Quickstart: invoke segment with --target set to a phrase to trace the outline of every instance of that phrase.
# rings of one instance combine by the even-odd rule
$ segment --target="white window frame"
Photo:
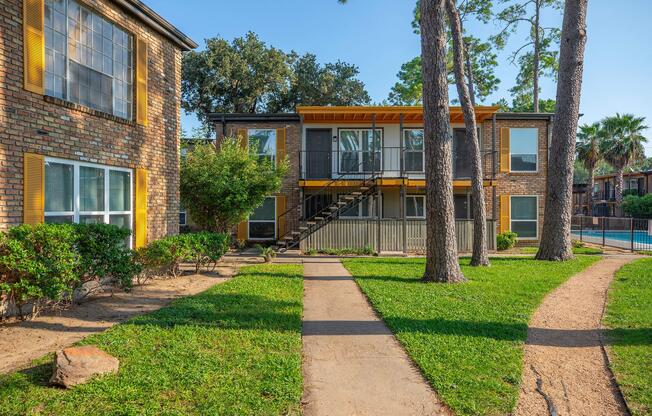
[[[407,219],[425,219],[426,217],[426,196],[423,194],[408,194],[407,196],[406,194],[405,209],[405,215]],[[413,216],[407,215],[407,199],[409,198],[415,198],[422,199],[423,201],[423,216]]]
[[[381,127],[374,130],[380,134],[380,148],[377,150],[363,150],[362,141],[362,132],[367,131],[372,137],[372,143],[374,139],[373,136],[374,132],[373,128],[338,128],[337,153],[338,172],[341,174],[348,174],[355,175],[357,174],[371,172],[371,170],[365,170],[363,165],[364,155],[366,153],[372,154],[373,153],[379,153],[380,157],[379,166],[380,166],[379,170],[383,169],[383,163],[384,131]],[[359,149],[355,152],[358,156],[358,171],[346,171],[342,170],[342,159],[341,155],[345,152],[341,148],[341,136],[342,132],[348,132],[351,131],[355,131],[359,132],[358,141]],[[354,153],[352,150],[350,153]]]
[[[256,153],[257,156],[260,157],[262,156],[270,158],[271,163],[275,165],[276,161],[276,155],[278,150],[277,147],[277,130],[272,128],[249,128],[247,131],[247,144],[249,149],[251,149],[251,139],[252,133],[265,131],[269,131],[273,132],[274,141],[272,141],[273,145],[273,150],[272,154],[264,153]]]
[[[356,216],[344,215],[340,214],[339,217],[341,219],[369,219],[376,218],[374,210],[375,207],[373,203],[376,199],[376,195],[370,195],[361,202],[369,204],[369,215],[365,216],[362,215],[362,204],[358,203],[357,207],[358,211],[358,215]],[[383,218],[383,208],[382,210],[383,202],[383,195],[381,192],[380,199],[380,217]],[[336,200],[339,200],[339,197],[343,195],[348,195],[348,193],[344,193],[336,195]]]
[[[424,128],[403,128],[403,168],[406,173],[425,173],[425,135],[424,138],[423,149],[421,150],[422,166],[422,170],[408,170],[406,166],[406,162],[405,153],[418,153],[418,151],[410,150],[407,149],[406,136],[408,131],[424,131]]]
[[[110,75],[81,63],[71,58],[69,53],[70,33],[69,0],[64,0],[65,4],[65,43],[64,47],[65,67],[64,71],[65,75],[64,81],[65,89],[63,97],[51,96],[75,103],[103,113],[109,114],[122,119],[131,120],[135,120],[135,78],[136,72],[135,53],[136,39],[134,34],[121,26],[105,15],[92,8],[88,7],[84,2],[76,0],[75,1],[80,9],[84,9],[92,15],[96,15],[107,22],[115,29],[122,31],[129,37],[130,48],[130,61],[126,65],[129,72],[129,76],[127,80],[119,80],[117,81],[127,83],[131,90],[131,96],[129,101],[126,96],[121,100],[127,102],[127,117],[116,113],[116,101],[119,100],[116,96],[116,81],[117,77],[114,73]],[[111,77],[112,90],[111,103],[111,111],[109,112],[71,100],[71,86],[70,61],[87,67],[94,71]],[[114,54],[115,42],[112,38],[112,49],[111,56],[115,72],[115,61]]]
[[[274,220],[255,220],[247,219],[247,234],[248,240],[259,241],[275,241],[277,238],[277,215],[278,217],[277,208],[277,201],[276,196],[268,196],[264,199],[271,198],[274,200]],[[274,222],[274,238],[267,238],[251,237],[251,227],[248,225],[251,223],[269,223]]]
[[[530,173],[535,174],[539,172],[539,129],[536,127],[510,127],[510,151],[509,155],[510,161],[510,172],[517,173]],[[535,140],[536,146],[535,158],[536,170],[516,170],[512,169],[512,154],[513,156],[512,150],[513,136],[511,132],[515,130],[536,130]]]
[[[134,195],[134,174],[132,169],[71,160],[51,157],[45,157],[45,163],[49,162],[73,166],[73,211],[44,211],[44,217],[65,216],[73,216],[73,223],[79,223],[80,216],[93,215],[103,215],[103,223],[109,224],[111,215],[129,215],[128,228],[133,232],[133,227],[134,217],[133,213]],[[104,170],[104,211],[80,211],[80,167],[86,167]],[[110,211],[110,171],[116,171],[129,173],[130,199],[130,211]],[[133,246],[131,236],[129,242],[129,247]]]
[[[539,239],[539,195],[510,195],[510,231],[512,228],[512,222],[536,222],[536,233],[535,237],[518,237],[519,240],[531,241]],[[535,198],[536,209],[535,220],[512,219],[512,215],[513,211],[512,206],[512,202],[513,198],[525,198],[523,197]]]

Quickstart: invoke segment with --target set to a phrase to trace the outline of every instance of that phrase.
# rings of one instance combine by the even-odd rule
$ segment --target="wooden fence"
[[[404,251],[403,236],[403,220],[391,219],[383,219],[379,221],[375,219],[339,219],[331,222],[315,232],[301,242],[301,251],[307,250],[356,248],[372,247],[375,251],[388,252],[400,252]],[[407,252],[422,253],[426,251],[426,220],[406,220],[406,243],[405,248]],[[457,246],[459,252],[471,252],[473,237],[473,220],[456,220],[456,228]],[[487,242],[489,250],[496,250],[496,222],[492,220],[487,220]],[[378,232],[380,232],[380,249],[378,245]]]

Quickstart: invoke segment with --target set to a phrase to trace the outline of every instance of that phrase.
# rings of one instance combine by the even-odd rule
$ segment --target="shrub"
[[[177,277],[181,274],[180,266],[182,262],[192,262],[195,266],[196,273],[203,267],[211,263],[215,265],[229,248],[229,236],[221,233],[199,232],[169,236],[152,242],[146,247],[137,250],[137,261],[147,273],[158,273],[162,272]]]
[[[75,226],[76,236],[76,247],[80,257],[79,275],[82,283],[95,280],[104,283],[111,283],[126,289],[132,286],[133,279],[141,270],[140,266],[134,262],[133,253],[124,242],[131,234],[130,230],[107,224],[79,224]]]
[[[268,263],[272,262],[273,258],[276,257],[276,253],[272,247],[264,247],[257,243],[256,247],[260,252],[260,254],[264,259],[266,263]]]
[[[622,205],[623,209],[626,214],[631,216],[635,218],[652,218],[652,192],[640,197],[639,196],[631,195],[625,196]]]
[[[377,255],[372,246],[367,245],[361,248],[348,248],[336,249],[332,248],[316,249],[311,249],[307,250],[304,254],[308,255],[312,255],[319,254],[340,256],[343,255]]]
[[[507,250],[514,247],[517,242],[517,234],[511,231],[507,231],[497,235],[497,247],[499,251]]]
[[[575,248],[583,248],[585,245],[585,243],[579,240],[572,240],[572,247]]]
[[[57,225],[40,224],[38,225],[22,225],[11,229],[0,237],[0,291],[6,295],[9,301],[15,303],[22,318],[22,307],[27,303],[33,303],[33,313],[37,314],[41,307],[49,301],[56,302],[69,300],[80,281],[77,271],[80,266],[80,256],[75,250],[76,235],[74,226],[65,224]]]

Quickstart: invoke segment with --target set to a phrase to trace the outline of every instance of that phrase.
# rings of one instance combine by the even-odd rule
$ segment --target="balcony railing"
[[[373,173],[389,178],[413,177],[418,178],[425,174],[425,159],[423,150],[402,149],[398,147],[384,147],[376,150],[357,149],[324,151],[300,151],[300,170],[302,179],[330,179],[343,176],[347,179],[352,179]],[[453,153],[453,174],[455,179],[469,179],[471,175],[471,163],[465,155]],[[484,172],[485,176],[489,177],[489,172]]]

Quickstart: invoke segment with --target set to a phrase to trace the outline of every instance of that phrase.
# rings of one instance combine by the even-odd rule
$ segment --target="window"
[[[511,219],[511,231],[515,232],[518,235],[519,239],[536,239],[538,234],[537,228],[538,220],[538,198],[535,196],[511,196],[511,203],[510,211]]]
[[[45,94],[51,96],[60,98],[126,119],[132,119],[133,95],[133,37],[97,14],[82,6],[76,0],[45,0],[45,41],[46,65]]]
[[[345,173],[380,171],[382,154],[382,130],[377,129],[374,136],[372,129],[343,129],[339,131],[339,160],[340,172]]]
[[[50,158],[46,158],[45,169],[45,223],[84,223],[89,224],[102,223],[111,224],[128,229],[132,229],[132,171],[128,169],[110,167],[92,164]]]
[[[406,195],[406,218],[425,218],[425,195]]]
[[[424,160],[424,133],[423,129],[406,129],[404,132],[404,169],[408,172],[424,172],[425,165]]]
[[[179,224],[180,226],[184,226],[187,225],[187,214],[185,208],[184,209],[181,205],[179,208]]]
[[[371,218],[376,216],[375,206],[375,202],[378,200],[378,196],[371,196],[364,199],[344,210],[340,214],[340,218]],[[381,218],[382,216],[382,205],[381,207]],[[381,197],[381,206],[382,204],[382,195]],[[339,194],[338,197],[339,200]]]
[[[455,219],[472,219],[471,204],[471,193],[465,194],[454,194],[454,211]]]
[[[510,163],[512,172],[536,172],[538,169],[538,128],[510,128]]]
[[[267,197],[261,206],[255,209],[249,219],[249,239],[254,240],[274,240],[276,237],[276,197]]]
[[[250,150],[262,160],[268,159],[271,163],[274,163],[276,158],[276,129],[248,129],[248,141]]]

